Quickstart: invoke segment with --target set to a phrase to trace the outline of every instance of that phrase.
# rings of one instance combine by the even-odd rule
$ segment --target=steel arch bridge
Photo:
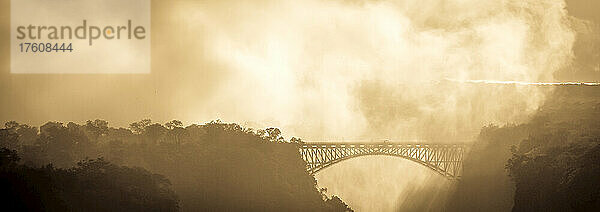
[[[357,157],[371,155],[377,155],[392,156],[407,159],[420,164],[436,172],[449,179],[459,179],[462,173],[462,161],[467,147],[463,144],[429,144],[407,143],[391,143],[385,142],[383,143],[305,143],[300,146],[300,152],[302,159],[307,162],[307,170],[310,174],[314,174],[330,166],[345,160]]]

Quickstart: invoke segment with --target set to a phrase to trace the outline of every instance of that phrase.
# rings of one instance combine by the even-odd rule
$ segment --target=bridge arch
[[[307,165],[307,170],[310,174],[314,174],[339,162],[358,157],[372,155],[390,156],[403,158],[417,163],[424,166],[449,179],[459,179],[462,173],[462,162],[466,148],[464,144],[425,144],[403,143],[305,143],[299,149],[302,159],[306,161]]]

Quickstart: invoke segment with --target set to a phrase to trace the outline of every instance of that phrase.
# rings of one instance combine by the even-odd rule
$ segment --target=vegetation
[[[153,174],[141,168],[134,168],[120,167],[100,159],[96,160],[87,160],[79,162],[76,167],[65,169],[56,168],[51,165],[35,168],[17,164],[20,159],[15,151],[4,148],[0,150],[0,184],[2,188],[3,204],[3,209],[13,211],[85,211],[89,210],[100,211],[177,211],[178,203],[174,193],[170,188],[170,182],[161,175]]]
[[[21,210],[76,211],[88,210],[167,211],[181,210],[191,211],[350,211],[349,207],[337,197],[327,197],[316,185],[316,180],[305,171],[305,164],[298,153],[298,145],[303,144],[300,139],[285,140],[278,129],[254,130],[215,121],[202,125],[185,126],[176,120],[161,124],[145,120],[133,123],[127,128],[111,128],[105,120],[94,120],[84,124],[49,122],[38,128],[15,122],[8,122],[0,132],[0,184],[4,197],[4,209]],[[600,121],[600,91],[596,88],[558,88],[531,120],[525,124],[500,126],[491,125],[484,127],[464,163],[463,177],[446,206],[447,211],[600,211]]]
[[[41,204],[55,203],[58,211],[62,207],[80,209],[113,210],[176,210],[178,205],[169,187],[169,179],[178,198],[181,209],[187,211],[351,211],[349,207],[337,197],[326,197],[316,186],[316,180],[305,171],[306,164],[299,155],[298,148],[302,141],[296,138],[286,141],[276,127],[257,131],[243,128],[236,124],[227,124],[216,121],[203,125],[192,125],[184,127],[181,122],[175,120],[164,124],[152,123],[149,119],[132,123],[128,129],[109,127],[107,121],[95,120],[85,124],[49,122],[38,128],[15,122],[8,122],[0,132],[1,146],[17,151],[9,154],[9,158],[22,157],[22,165],[16,165],[16,160],[11,163],[19,175],[35,177],[29,172],[39,172],[44,176],[61,176],[51,178],[47,181],[25,178],[23,186],[46,188],[51,195],[41,195],[45,198],[36,201]],[[123,190],[133,192],[145,198],[139,199],[134,195],[124,196]],[[22,202],[34,201],[18,194],[17,199]],[[15,193],[28,190],[23,187],[7,191]],[[108,206],[101,206],[105,202],[124,202]],[[156,203],[147,204],[148,198],[156,198]],[[88,193],[94,193],[83,199],[74,199]],[[86,158],[103,158],[90,161]],[[6,181],[7,184],[16,184],[12,181]],[[36,190],[30,195],[39,195]],[[161,175],[151,174],[145,169]]]
[[[465,162],[463,178],[459,184],[456,192],[448,204],[447,209],[453,211],[600,211],[600,121],[600,93],[598,88],[564,87],[556,90],[528,123],[500,127],[496,126],[484,127]]]
[[[512,156],[509,160],[506,167],[516,186],[513,211],[600,211],[600,120],[600,94],[597,89],[563,89],[558,91],[554,98],[547,102],[542,111],[530,122],[530,135],[517,146],[512,148]]]

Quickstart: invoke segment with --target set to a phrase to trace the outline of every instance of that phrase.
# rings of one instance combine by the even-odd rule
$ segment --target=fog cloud
[[[234,2],[206,3],[185,3],[173,8],[173,12],[186,17],[192,31],[201,34],[202,54],[223,65],[229,74],[215,98],[206,103],[226,120],[258,123],[283,127],[287,134],[301,136],[310,140],[383,138],[400,139],[417,139],[462,138],[475,132],[486,123],[520,122],[538,107],[549,89],[523,86],[486,87],[460,84],[446,79],[465,80],[505,80],[530,82],[553,81],[553,73],[571,62],[573,55],[571,50],[575,37],[563,1],[350,1],[267,1],[247,3]],[[242,107],[216,107],[229,102],[238,102]]]

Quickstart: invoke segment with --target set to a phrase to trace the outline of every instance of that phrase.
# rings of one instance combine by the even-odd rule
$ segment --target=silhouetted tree
[[[15,122],[7,123],[11,128],[2,130],[2,143],[19,150],[26,163],[40,167],[49,163],[55,164],[59,169],[49,166],[42,167],[49,175],[58,176],[49,178],[48,197],[55,197],[56,207],[67,210],[84,209],[143,211],[152,210],[170,210],[177,206],[174,195],[170,190],[169,178],[182,203],[182,209],[192,211],[345,211],[352,210],[337,197],[328,198],[320,193],[316,186],[316,180],[305,171],[306,164],[300,157],[297,146],[302,140],[295,138],[287,143],[277,128],[256,131],[216,120],[203,125],[191,125],[184,127],[180,121],[174,120],[162,125],[147,119],[130,124],[130,129],[108,127],[108,122],[101,120],[89,121],[82,125],[71,123],[48,122],[41,127],[32,144],[21,143],[16,128],[22,125]],[[117,166],[141,167],[167,177],[157,176],[142,169]],[[87,156],[93,158],[102,157],[107,159],[87,160]],[[105,205],[98,205],[104,201],[113,203]],[[118,199],[126,195],[125,200]],[[87,195],[74,195],[83,193]]]
[[[0,184],[3,188],[0,192],[2,196],[0,207],[5,211],[178,211],[178,202],[174,193],[170,188],[170,182],[163,176],[151,173],[141,168],[133,168],[121,167],[108,163],[102,159],[81,161],[74,168],[66,169],[57,169],[50,165],[39,168],[33,168],[18,164],[19,158],[16,151],[1,148],[0,153]]]

